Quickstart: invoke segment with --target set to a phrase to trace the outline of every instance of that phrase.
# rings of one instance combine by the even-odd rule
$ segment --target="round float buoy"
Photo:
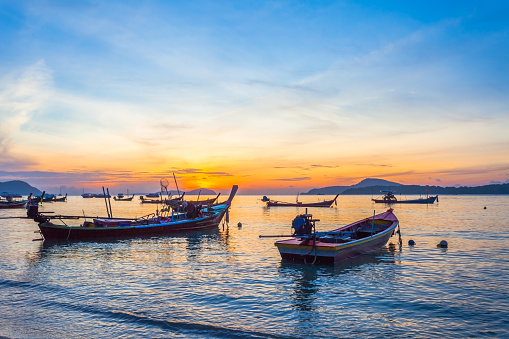
[[[485,207],[484,205],[484,209],[487,209],[486,205]]]
[[[437,243],[437,247],[446,248],[448,247],[448,244],[446,240],[442,240],[438,245]]]
[[[240,228],[242,227],[242,223],[240,222],[239,221],[237,225],[239,229]]]
[[[414,240],[410,240],[409,239],[408,244],[411,246],[415,245],[415,241]]]

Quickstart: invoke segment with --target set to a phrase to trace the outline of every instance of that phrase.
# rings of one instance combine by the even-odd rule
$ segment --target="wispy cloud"
[[[12,144],[16,142],[25,142],[24,140],[20,140],[18,134],[30,120],[36,115],[41,113],[52,90],[52,73],[43,60],[41,60],[28,67],[14,71],[1,78],[0,85],[0,117],[0,165],[8,166],[15,162],[19,162],[26,165],[31,162],[20,157],[20,155],[11,153]]]
[[[309,180],[312,178],[310,177],[297,177],[295,178],[282,178],[272,179],[270,180],[277,181],[304,181]]]

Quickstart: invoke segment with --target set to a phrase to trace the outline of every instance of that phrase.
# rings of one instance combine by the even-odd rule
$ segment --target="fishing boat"
[[[22,208],[25,207],[28,201],[27,199],[23,199],[21,195],[9,192],[2,192],[0,195],[0,209]]]
[[[189,204],[189,203],[197,205],[200,204],[204,205],[207,204],[214,204],[218,199],[221,193],[218,193],[216,197],[202,200],[199,200],[199,196],[198,199],[193,201],[194,200],[186,200],[187,203]]]
[[[394,192],[389,190],[382,190],[381,193],[385,193],[383,197],[379,199],[372,199],[372,201],[376,203],[395,204],[395,203],[402,204],[433,204],[436,200],[438,203],[438,195],[434,196],[428,196],[427,192],[426,194],[426,198],[422,198],[403,200],[398,200],[394,194]]]
[[[161,198],[158,197],[157,199],[155,198],[147,198],[143,196],[140,196],[141,203],[159,204],[163,204],[165,200]]]
[[[103,194],[97,193],[83,193],[81,196],[84,198],[110,198],[111,196],[111,195],[104,193]]]
[[[57,202],[66,202],[67,200],[67,192],[66,195],[62,197],[56,197],[56,196],[50,201]]]
[[[295,203],[276,201],[269,198],[265,196],[261,200],[267,203],[267,207],[275,207],[279,206],[284,207],[330,207],[333,203],[337,206],[337,199],[339,195],[338,193],[333,200],[326,200],[319,202],[304,203],[299,201],[298,202],[298,197]]]
[[[217,197],[207,199],[199,200],[199,196],[197,200],[184,200],[183,198],[185,194],[185,192],[179,197],[171,199],[167,199],[163,201],[164,204],[176,210],[184,207],[189,204],[205,206],[206,205],[210,205],[215,203],[218,199],[221,193],[218,193]]]
[[[312,215],[307,213],[299,215],[293,220],[292,225],[294,232],[292,239],[276,241],[275,244],[279,251],[283,260],[288,260],[307,263],[321,263],[330,264],[365,253],[371,252],[382,248],[395,233],[397,226],[399,234],[399,222],[392,209],[390,209],[385,212],[377,215],[354,222],[331,231],[321,232],[317,232],[315,223],[320,220],[312,218]]]
[[[40,202],[40,203],[45,202],[50,202],[55,201],[54,199],[56,198],[55,194],[47,194],[43,193],[42,195],[38,196],[32,196],[31,199],[32,200]]]
[[[134,197],[134,193],[132,196],[126,196],[122,193],[118,193],[117,196],[116,196],[112,198],[116,201],[132,201]]]
[[[6,198],[2,197],[0,200],[0,209],[7,209],[20,208],[24,208],[29,200],[27,200],[13,199],[12,197],[8,197]]]
[[[153,213],[143,217],[134,219],[128,218],[113,218],[108,211],[108,217],[102,218],[97,217],[87,221],[85,216],[61,216],[35,211],[33,205],[29,210],[28,215],[33,217],[38,224],[41,233],[44,239],[49,241],[68,240],[72,241],[83,240],[97,240],[142,237],[163,236],[178,232],[203,230],[217,227],[225,215],[228,220],[228,210],[239,187],[234,185],[227,201],[201,209],[194,205],[189,204],[187,209],[180,213],[169,212],[158,214]],[[84,219],[82,223],[75,226],[68,225],[64,220],[69,219]]]
[[[21,199],[22,197],[22,195],[16,193],[8,192],[3,192],[1,193],[0,194],[0,198],[2,198],[8,200],[17,199]]]

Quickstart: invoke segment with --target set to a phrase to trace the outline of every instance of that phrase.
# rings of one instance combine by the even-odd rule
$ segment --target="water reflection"
[[[285,281],[293,281],[293,295],[290,297],[292,301],[292,306],[299,311],[312,311],[317,308],[314,304],[323,282],[323,278],[350,274],[357,272],[362,272],[369,267],[375,272],[379,271],[388,276],[380,277],[375,279],[391,280],[395,279],[395,273],[391,274],[385,267],[377,270],[376,266],[381,265],[393,264],[397,263],[395,256],[400,251],[395,251],[396,246],[391,246],[375,253],[360,255],[356,257],[338,262],[334,265],[314,265],[298,264],[291,262],[282,261],[278,270],[281,278]],[[298,318],[305,321],[305,318]]]
[[[186,244],[184,247],[189,260],[199,255],[203,250],[203,243],[210,239],[223,240],[224,246],[227,246],[227,242],[220,236],[220,231],[216,228],[207,230],[178,232],[167,236],[141,238],[123,239],[113,239],[77,241],[43,241],[33,255],[28,258],[30,262],[41,261],[51,256],[64,257],[75,256],[85,257],[92,255],[103,259],[110,260],[119,256],[125,257],[131,252],[137,252],[136,255],[140,255],[140,252],[150,252],[150,247],[154,250],[158,247],[161,251],[165,247],[167,248],[173,245],[178,245],[183,239]]]

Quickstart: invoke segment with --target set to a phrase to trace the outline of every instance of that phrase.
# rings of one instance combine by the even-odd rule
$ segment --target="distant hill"
[[[402,186],[402,184],[385,180],[383,179],[371,178],[367,178],[358,183],[351,186],[349,187],[354,188],[358,188],[376,186],[392,186],[390,187]]]
[[[336,194],[347,195],[381,195],[380,191],[389,189],[395,193],[395,195],[402,194],[412,194],[425,195],[427,189],[429,195],[453,195],[470,194],[474,195],[483,194],[509,194],[509,184],[494,184],[472,187],[462,186],[458,187],[423,186],[419,185],[405,185],[381,179],[368,178],[354,185],[348,186],[332,186],[321,188],[315,188],[306,193],[301,193],[304,195],[332,195]]]
[[[0,182],[0,192],[9,192],[17,194],[26,195],[30,195],[28,194],[32,193],[35,195],[41,195],[42,193],[40,190],[34,187],[23,181],[17,180],[14,181]]]
[[[416,194],[425,195],[428,188],[428,195],[457,195],[470,194],[474,195],[487,194],[509,194],[509,184],[492,184],[483,186],[469,187],[464,186],[458,187],[451,187],[429,186],[429,187],[417,185],[400,185],[390,190],[394,191],[395,195],[402,194]],[[387,187],[381,186],[372,186],[374,187],[353,188],[343,191],[342,195],[381,195],[380,191],[388,188]]]
[[[196,189],[191,191],[186,192],[186,195],[196,195],[201,194],[199,195],[206,196],[212,195],[214,196],[218,194],[213,191],[213,190],[201,188],[200,189]]]
[[[328,195],[341,194],[344,192],[353,188],[360,188],[377,186],[392,187],[400,186],[403,184],[392,182],[382,179],[368,178],[363,180],[356,184],[349,186],[327,186],[329,187],[311,189],[308,193],[302,193],[302,195]]]

